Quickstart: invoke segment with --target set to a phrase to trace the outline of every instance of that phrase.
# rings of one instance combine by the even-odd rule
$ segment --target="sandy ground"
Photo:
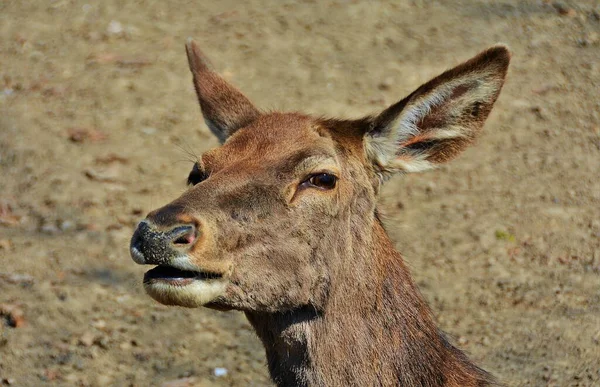
[[[426,80],[497,42],[508,43],[514,54],[508,81],[479,143],[458,160],[434,172],[391,180],[380,199],[391,236],[408,261],[441,326],[478,362],[510,386],[600,386],[600,3],[588,0],[568,1],[558,4],[547,1],[283,1],[266,6],[257,1],[131,1],[8,1],[0,3],[0,385],[35,386],[45,382],[57,385],[157,385],[240,386],[269,384],[263,349],[242,314],[161,307],[145,295],[141,287],[142,268],[131,262],[127,245],[134,226],[144,214],[182,193],[190,166],[188,151],[198,154],[218,144],[202,122],[187,67],[183,45],[186,37],[194,36],[224,74],[261,107],[351,117],[375,112],[399,99]],[[226,376],[214,376],[217,366],[227,369]]]

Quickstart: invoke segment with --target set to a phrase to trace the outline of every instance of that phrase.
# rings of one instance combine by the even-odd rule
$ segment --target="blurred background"
[[[0,385],[31,386],[46,383],[61,385],[269,386],[264,350],[241,313],[162,307],[145,295],[140,282],[144,270],[129,258],[128,243],[134,226],[146,213],[183,193],[194,155],[218,145],[200,118],[183,47],[188,35],[195,38],[223,75],[264,109],[297,110],[318,115],[356,117],[377,112],[408,94],[423,82],[498,42],[508,43],[514,55],[507,82],[479,142],[456,161],[436,171],[392,179],[385,188],[379,203],[392,239],[404,255],[443,329],[483,367],[510,386],[588,386],[600,384],[600,6],[597,0],[549,1],[424,0],[364,1],[115,1],[0,1]]]

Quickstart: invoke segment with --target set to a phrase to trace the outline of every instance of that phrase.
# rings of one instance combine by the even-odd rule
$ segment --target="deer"
[[[386,232],[376,205],[381,186],[393,175],[422,172],[453,159],[476,140],[504,84],[511,55],[506,45],[496,45],[425,83],[403,99],[375,115],[354,119],[317,118],[297,112],[260,111],[246,96],[219,75],[194,40],[187,39],[186,50],[194,86],[205,123],[221,144],[198,157],[187,177],[189,187],[174,201],[149,213],[136,227],[130,242],[130,255],[137,264],[154,266],[144,274],[143,285],[147,294],[161,304],[193,308],[204,307],[219,311],[242,310],[264,347],[271,379],[277,386],[485,386],[499,383],[492,375],[477,366],[437,326],[435,317],[414,282],[407,265]]]

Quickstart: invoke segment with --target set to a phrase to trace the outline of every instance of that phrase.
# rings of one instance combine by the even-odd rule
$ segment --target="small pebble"
[[[145,127],[141,129],[142,132],[147,135],[152,135],[156,133],[157,129],[152,127]]]
[[[95,339],[95,335],[91,332],[87,331],[89,332],[86,332],[80,337],[79,342],[82,346],[89,347],[93,345]]]
[[[121,23],[115,20],[112,20],[109,24],[107,28],[107,30],[108,34],[115,35],[121,34],[123,31],[123,27]]]
[[[47,224],[43,224],[40,229],[41,232],[47,234],[54,234],[58,233],[59,229],[57,228],[55,224],[51,223],[45,223]]]
[[[74,229],[75,227],[75,223],[69,220],[65,220],[60,223],[60,227],[61,231],[70,231]]]
[[[218,377],[222,377],[227,375],[228,371],[226,368],[218,367],[217,366],[214,370],[214,376]]]

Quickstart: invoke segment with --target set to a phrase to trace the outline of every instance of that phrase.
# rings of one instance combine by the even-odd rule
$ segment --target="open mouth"
[[[222,275],[217,273],[183,270],[170,266],[160,265],[145,273],[143,283],[148,284],[154,282],[165,282],[174,285],[184,286],[195,281],[204,281],[221,279]]]
[[[225,274],[203,271],[185,270],[166,265],[160,265],[145,273],[143,282],[145,291],[153,298],[159,302],[166,305],[175,305],[187,307],[199,307],[212,302],[225,293],[228,282]]]

